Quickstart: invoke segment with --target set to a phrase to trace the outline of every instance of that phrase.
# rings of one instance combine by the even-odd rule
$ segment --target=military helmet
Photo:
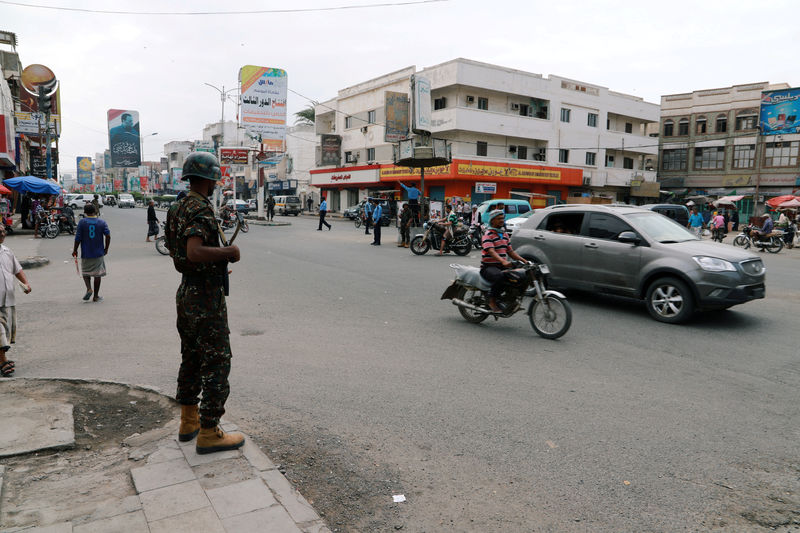
[[[213,154],[206,152],[191,152],[184,162],[181,179],[185,180],[192,176],[215,181],[221,180],[221,170],[217,159]]]

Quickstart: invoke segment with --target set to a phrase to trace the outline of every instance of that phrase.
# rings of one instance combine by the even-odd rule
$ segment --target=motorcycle
[[[56,213],[56,217],[60,232],[66,232],[70,234],[74,234],[76,226],[73,210],[70,207],[66,206]]]
[[[246,234],[249,230],[249,226],[242,213],[238,211],[228,211],[222,213],[218,219],[218,221],[223,231],[236,228],[237,224],[241,224],[241,231]]]
[[[778,253],[784,248],[783,231],[774,231],[765,236],[755,235],[753,231],[759,228],[752,226],[744,226],[741,232],[733,241],[733,245],[747,249],[753,246],[762,251],[765,250],[770,253]]]
[[[477,324],[494,315],[495,320],[509,317],[523,309],[523,298],[528,294],[534,298],[526,312],[533,330],[543,338],[556,339],[565,334],[571,326],[572,314],[571,308],[564,295],[556,291],[546,289],[546,276],[550,273],[547,265],[536,263],[524,263],[514,262],[511,269],[505,271],[506,281],[503,291],[498,299],[498,304],[504,311],[497,313],[488,308],[491,285],[480,275],[480,268],[456,264],[449,265],[456,271],[456,277],[452,284],[442,294],[441,299],[449,299],[458,307],[461,314],[468,322]]]
[[[484,227],[480,224],[476,224],[470,227],[469,234],[472,247],[479,250],[482,249],[482,239],[484,232]]]
[[[722,243],[725,235],[725,232],[723,228],[721,228],[711,227],[711,233],[712,241]]]
[[[170,254],[169,250],[166,246],[165,241],[165,229],[166,225],[165,222],[160,222],[161,230],[161,235],[155,239],[155,247],[160,254],[166,255]]]
[[[417,235],[411,239],[410,250],[416,255],[424,255],[431,248],[438,250],[441,248],[442,240],[444,237],[444,228],[438,224],[433,222],[425,222],[423,225],[424,233]],[[463,256],[468,255],[472,248],[472,244],[468,232],[468,228],[462,224],[454,227],[452,240],[445,240],[443,252],[453,251],[456,255]]]
[[[39,218],[39,232],[40,236],[52,239],[56,238],[60,232],[60,227],[57,221],[57,214],[49,213],[42,211],[37,215]]]

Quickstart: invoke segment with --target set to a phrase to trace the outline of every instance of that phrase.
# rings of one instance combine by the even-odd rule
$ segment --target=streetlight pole
[[[224,109],[225,103],[228,93],[230,93],[238,90],[238,87],[226,91],[223,84],[221,89],[205,81],[204,84],[218,91],[220,95],[221,108],[220,131],[221,138],[220,143],[220,147],[225,146],[224,113]],[[235,176],[232,176],[233,184],[233,192],[234,206],[235,208],[236,186]],[[219,197],[217,196],[214,204],[218,204]],[[219,193],[215,188],[215,195]]]
[[[146,137],[149,137],[153,136],[158,135],[158,132],[154,132],[143,136],[140,135],[140,166],[144,166],[144,142]]]

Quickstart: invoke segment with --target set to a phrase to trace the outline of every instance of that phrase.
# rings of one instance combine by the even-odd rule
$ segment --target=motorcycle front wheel
[[[465,287],[461,287],[457,295],[457,298],[476,306],[485,305],[483,294],[479,291],[473,290],[469,290]],[[486,313],[482,313],[463,307],[459,306],[459,311],[464,319],[471,323],[478,324],[485,320],[490,315]]]
[[[358,217],[357,216],[354,220],[354,224],[356,229],[360,228],[362,224],[362,220]]]
[[[770,253],[778,253],[783,249],[784,245],[783,241],[779,238],[773,237],[765,245],[766,250]]]
[[[54,239],[58,236],[59,232],[59,228],[58,225],[54,224],[48,224],[45,229],[44,236],[50,239]]]
[[[747,237],[743,235],[738,235],[738,236],[734,238],[733,243],[734,246],[743,247],[747,244]]]
[[[532,327],[540,337],[551,339],[557,339],[566,333],[571,325],[572,314],[571,307],[568,302],[564,299],[554,295],[546,295],[543,300],[534,299],[529,310],[529,320]]]
[[[428,241],[424,239],[423,235],[418,235],[412,239],[410,244],[410,248],[413,254],[418,255],[424,255],[430,249],[430,245]]]
[[[158,252],[164,255],[169,255],[169,251],[166,246],[165,242],[165,238],[166,237],[162,236],[155,239],[155,246]]]
[[[243,221],[241,227],[241,232],[243,233],[247,233],[249,230],[249,224],[246,222],[248,221]]]

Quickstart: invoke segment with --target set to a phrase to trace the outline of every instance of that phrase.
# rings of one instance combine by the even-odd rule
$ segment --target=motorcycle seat
[[[478,267],[456,264],[451,264],[450,267],[454,269],[456,274],[456,279],[464,284],[478,289],[484,291],[488,291],[491,289],[491,285],[480,275],[480,270]]]

